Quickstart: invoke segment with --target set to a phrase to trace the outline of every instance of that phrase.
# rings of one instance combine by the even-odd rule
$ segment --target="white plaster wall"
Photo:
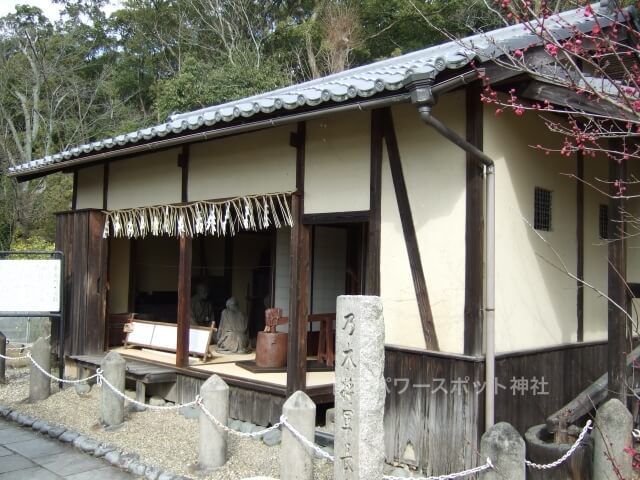
[[[403,168],[437,334],[441,350],[456,353],[463,352],[463,342],[465,211],[466,163],[464,152],[421,123],[415,107],[406,105],[392,108]],[[382,171],[381,278],[381,294],[383,298],[387,343],[421,348],[425,347],[423,333],[393,185],[387,155],[385,150]],[[465,135],[464,94],[454,93],[442,97],[433,114],[459,133]]]
[[[176,203],[181,201],[182,170],[177,165],[179,149],[173,149],[124,160],[115,161],[110,164],[109,175],[108,210]]]
[[[290,146],[290,135],[294,126],[285,126],[211,141],[192,145],[190,154],[188,196],[188,201],[216,199],[254,194],[290,191],[295,190],[296,149]]]
[[[557,252],[570,272],[576,273],[576,182],[561,173],[575,173],[576,159],[546,154],[530,147],[534,145],[558,146],[562,139],[552,137],[543,123],[535,114],[529,113],[520,119],[508,113],[496,118],[493,107],[485,109],[484,139],[485,152],[496,161],[496,349],[501,352],[548,346],[576,340],[577,330],[576,305],[576,283],[569,276],[553,266],[561,263],[550,247],[546,245],[526,222],[533,224],[534,204],[534,188],[538,186],[552,191],[552,230],[539,232]]]
[[[89,208],[102,209],[103,205],[103,189],[104,165],[97,165],[78,170],[78,183],[76,186],[77,195],[76,204],[76,209],[84,209]]]
[[[632,221],[627,224],[627,281],[631,283],[640,283],[640,222],[636,221]],[[628,200],[626,208],[632,218],[640,219],[640,179],[640,162],[636,160],[629,160],[627,167],[632,183],[629,187],[627,193],[635,198]],[[634,318],[637,323],[638,320],[638,311],[640,311],[640,299],[634,300],[635,306],[633,313]]]
[[[600,181],[608,179],[608,160],[601,158],[594,158],[586,157],[584,163],[585,190],[584,199],[584,280],[597,289],[606,294],[608,289],[608,253],[607,242],[599,237],[599,209],[601,204],[609,205],[609,198],[596,189],[607,190],[607,186]],[[607,300],[591,288],[584,288],[584,340],[589,341],[607,339]]]
[[[598,190],[608,191],[608,186],[605,182],[608,178],[609,161],[605,158],[585,158],[585,233],[584,237],[585,251],[585,281],[595,288],[585,287],[584,328],[586,341],[594,340],[603,340],[607,338],[608,321],[607,302],[606,298],[598,293],[594,288],[606,294],[608,293],[608,242],[599,237],[599,206],[609,204],[609,198]],[[627,226],[626,244],[627,252],[627,282],[640,283],[640,226],[631,221]],[[625,208],[631,217],[640,218],[640,197],[628,201]],[[630,179],[640,179],[640,163],[629,160],[627,164],[627,168]],[[640,185],[631,184],[625,194],[635,196],[640,194]],[[637,310],[640,305],[636,298],[632,315],[637,321]]]
[[[305,213],[319,213],[369,210],[370,194],[370,112],[350,112],[325,117],[307,122],[307,136],[305,166]]]

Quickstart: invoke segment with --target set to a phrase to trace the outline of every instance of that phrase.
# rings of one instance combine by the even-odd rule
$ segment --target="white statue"
[[[226,301],[226,307],[222,313],[218,332],[217,351],[223,353],[240,354],[249,352],[249,340],[247,332],[247,326],[248,324],[246,316],[239,310],[237,300],[232,297]]]

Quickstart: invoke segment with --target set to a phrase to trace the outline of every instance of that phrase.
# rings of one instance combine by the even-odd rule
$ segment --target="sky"
[[[6,15],[15,11],[15,5],[22,4],[26,4],[39,7],[50,20],[57,20],[61,6],[53,3],[51,0],[0,0],[0,17]],[[105,12],[108,14],[115,10],[120,2],[120,0],[110,0],[110,4],[105,8]]]

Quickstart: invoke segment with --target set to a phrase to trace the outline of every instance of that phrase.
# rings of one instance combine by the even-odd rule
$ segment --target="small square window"
[[[602,204],[599,207],[599,218],[598,222],[599,226],[599,237],[605,240],[609,238],[609,209],[608,205]]]
[[[539,187],[535,187],[534,204],[534,228],[538,230],[551,231],[552,219],[551,205],[552,199],[552,192],[548,190]]]

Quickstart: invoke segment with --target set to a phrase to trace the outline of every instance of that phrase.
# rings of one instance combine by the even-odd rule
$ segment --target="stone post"
[[[101,420],[105,427],[108,428],[120,426],[124,421],[124,399],[115,393],[107,386],[103,384],[102,389],[101,416]],[[105,379],[117,390],[124,393],[125,389],[126,362],[118,352],[109,352],[103,359],[100,365]]]
[[[632,456],[625,452],[624,448],[631,448],[633,423],[631,414],[628,410],[619,400],[614,398],[609,400],[597,410],[594,430],[591,432],[594,439],[594,464],[593,479],[614,480],[619,478],[632,479]],[[615,474],[616,467],[620,475]]]
[[[491,427],[488,431],[483,434],[480,447],[482,464],[488,458],[491,460],[495,468],[486,471],[479,476],[483,480],[501,480],[505,479],[514,480],[525,480],[526,476],[525,455],[525,442],[516,429],[508,423],[504,422],[500,422]]]
[[[4,358],[0,357],[0,384],[6,382],[6,362]],[[6,336],[0,331],[0,355],[6,356],[7,346]]]
[[[51,393],[51,379],[44,374],[31,362],[30,367],[30,378],[29,401],[32,402],[43,400],[49,397]],[[51,372],[51,348],[49,344],[44,338],[40,337],[33,345],[31,351],[31,357],[44,370],[49,373]]]
[[[223,466],[227,460],[227,433],[215,424],[200,409],[199,418],[199,447],[198,468],[206,472]],[[219,376],[213,375],[200,387],[200,394],[204,407],[218,420],[224,425],[228,425],[229,409],[229,387]]]
[[[335,401],[335,433],[334,450],[335,454],[334,475],[335,480],[365,480],[382,478],[384,459],[384,440],[383,421],[385,397],[384,364],[384,324],[381,298],[373,296],[339,296],[337,300],[336,321]]]
[[[313,462],[312,455],[293,434],[288,428],[282,426],[282,441],[280,449],[280,480],[313,480]],[[314,443],[315,431],[316,405],[303,391],[297,391],[283,404],[283,414],[294,428],[307,439]]]

